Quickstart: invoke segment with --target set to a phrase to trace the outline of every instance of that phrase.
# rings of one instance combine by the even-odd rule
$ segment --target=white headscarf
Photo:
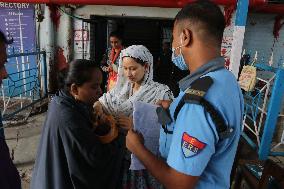
[[[118,73],[118,79],[115,87],[110,91],[104,94],[99,100],[102,105],[107,112],[115,116],[121,114],[128,116],[132,115],[133,111],[133,102],[138,101],[154,104],[159,100],[169,100],[173,99],[173,95],[168,86],[158,83],[153,81],[153,56],[147,48],[142,45],[133,45],[121,51],[119,62]],[[139,59],[148,64],[148,68],[145,73],[141,86],[138,91],[131,96],[130,95],[132,88],[132,86],[128,79],[124,75],[123,64],[122,59],[125,57],[130,57],[134,58]]]

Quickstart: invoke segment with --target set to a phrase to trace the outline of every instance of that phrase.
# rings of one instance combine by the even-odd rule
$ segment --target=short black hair
[[[222,12],[218,6],[212,2],[208,0],[199,0],[192,3],[188,4],[183,8],[179,11],[175,18],[176,23],[177,22],[182,21],[189,20],[192,25],[198,25],[198,23],[205,34],[206,35],[202,36],[204,40],[210,39],[214,38],[217,43],[221,44],[225,27],[225,20],[224,16]]]
[[[122,41],[123,39],[122,34],[121,33],[117,31],[114,31],[110,33],[109,36],[110,37],[115,37]]]
[[[61,77],[60,86],[64,86],[64,89],[68,91],[69,91],[71,86],[73,83],[77,85],[77,86],[81,86],[92,79],[92,73],[94,69],[96,69],[101,70],[99,66],[94,62],[90,60],[80,59],[75,59],[77,60],[73,60],[69,65],[69,68],[62,73]],[[64,85],[61,83],[64,82]]]
[[[9,44],[13,43],[13,38],[11,39],[7,39],[4,33],[4,31],[3,33],[0,29],[0,43]]]

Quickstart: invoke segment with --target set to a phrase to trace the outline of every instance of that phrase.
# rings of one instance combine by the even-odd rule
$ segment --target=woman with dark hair
[[[44,125],[32,178],[31,189],[86,189],[102,188],[107,189],[112,189],[119,185],[120,168],[125,144],[121,144],[121,140],[118,138],[107,144],[103,143],[98,139],[104,134],[96,132],[101,125],[94,129],[94,125],[92,105],[100,97],[102,92],[100,88],[102,80],[102,73],[94,62],[86,60],[76,60],[71,62],[65,79],[64,86],[52,100],[49,106],[49,110]],[[106,134],[111,131],[107,130]]]
[[[111,90],[115,85],[117,80],[118,65],[119,61],[119,57],[120,53],[123,48],[122,43],[122,37],[120,33],[114,31],[110,33],[109,38],[111,48],[108,48],[101,62],[102,67],[103,71],[107,72],[108,73],[107,82],[107,91]]]
[[[117,124],[120,128],[121,134],[132,128],[131,116],[133,115],[133,104],[138,101],[146,103],[155,104],[160,100],[173,100],[173,95],[168,86],[158,83],[153,81],[153,57],[149,50],[144,45],[133,45],[121,51],[118,72],[118,78],[117,83],[113,90],[103,94],[103,95],[95,105],[101,112],[100,114],[109,114],[117,118]],[[149,188],[158,189],[162,187],[149,173],[146,169],[138,170],[129,170],[130,166],[130,154],[128,151],[124,158],[124,162],[122,188],[125,189],[147,189]]]

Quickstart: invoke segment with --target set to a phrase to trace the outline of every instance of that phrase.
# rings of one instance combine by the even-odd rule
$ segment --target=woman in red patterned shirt
[[[102,67],[103,71],[108,72],[107,87],[107,91],[111,90],[115,85],[117,80],[117,74],[119,57],[120,53],[123,48],[122,43],[122,39],[121,35],[117,32],[111,32],[109,36],[109,40],[111,45],[111,48],[108,48],[106,53],[102,61]]]

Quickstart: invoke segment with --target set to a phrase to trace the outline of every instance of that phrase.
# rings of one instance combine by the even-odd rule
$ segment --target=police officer
[[[212,2],[203,0],[189,4],[179,11],[175,19],[173,31],[173,63],[182,70],[188,69],[191,74],[183,79],[179,83],[181,91],[179,95],[171,104],[169,108],[170,121],[163,123],[165,114],[161,114],[162,119],[160,120],[163,125],[160,131],[160,152],[163,159],[157,157],[144,147],[142,137],[133,130],[129,131],[126,139],[127,147],[132,153],[136,155],[145,166],[151,174],[167,188],[179,189],[200,188],[204,189],[219,188],[230,188],[230,174],[240,135],[243,109],[243,97],[236,79],[232,73],[224,68],[224,60],[220,55],[221,45],[225,24],[224,17],[219,7]]]

